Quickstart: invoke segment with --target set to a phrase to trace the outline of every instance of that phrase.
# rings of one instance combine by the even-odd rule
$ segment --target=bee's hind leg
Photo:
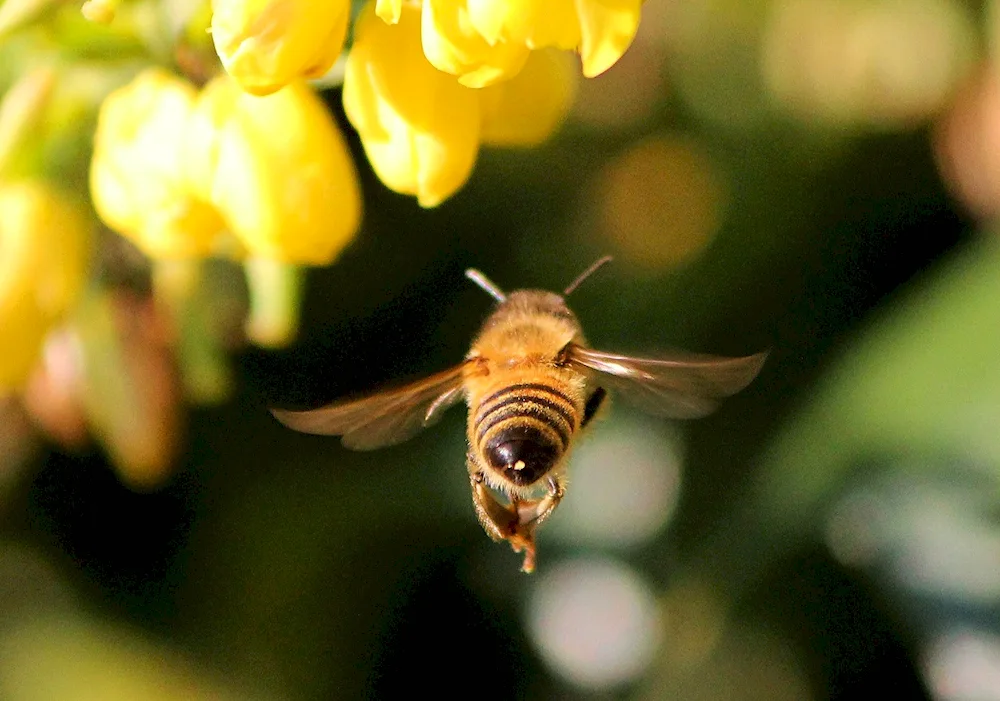
[[[517,515],[516,531],[514,535],[508,538],[515,552],[524,551],[525,555],[521,570],[529,574],[535,567],[535,555],[536,551],[535,534],[536,528],[549,517],[557,507],[565,493],[565,487],[557,476],[549,476],[548,481],[548,493],[541,499],[533,501],[513,501],[513,507]]]
[[[551,515],[559,504],[565,493],[565,487],[557,476],[549,476],[547,481],[548,489],[546,496],[536,501],[523,501],[515,503],[518,519],[519,528],[536,528]]]
[[[523,500],[513,496],[509,505],[500,503],[485,483],[485,478],[481,471],[470,471],[470,482],[475,510],[482,527],[494,541],[507,540],[515,552],[525,554],[521,570],[529,573],[534,570],[536,549],[535,540],[535,529],[548,518],[558,505],[566,490],[558,477],[552,475],[548,479],[548,492],[543,498],[536,500]]]
[[[470,475],[473,502],[478,519],[486,532],[495,541],[500,541],[508,539],[517,532],[518,516],[511,507],[500,503],[486,485],[482,472],[475,472]]]

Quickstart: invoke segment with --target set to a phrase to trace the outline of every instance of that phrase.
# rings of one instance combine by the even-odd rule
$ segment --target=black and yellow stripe
[[[565,451],[579,423],[579,410],[570,396],[554,385],[540,382],[530,382],[507,386],[486,397],[480,404],[473,423],[473,432],[479,453],[514,483],[523,486],[534,483],[554,465]]]

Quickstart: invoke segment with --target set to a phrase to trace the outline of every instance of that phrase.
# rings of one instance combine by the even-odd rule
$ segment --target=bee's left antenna
[[[503,303],[506,299],[506,295],[490,280],[481,272],[476,269],[470,268],[465,271],[465,276],[490,295],[499,302]]]

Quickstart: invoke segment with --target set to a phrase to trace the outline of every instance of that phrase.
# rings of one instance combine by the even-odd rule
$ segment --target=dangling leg
[[[536,528],[549,517],[559,504],[565,493],[565,488],[557,476],[548,476],[548,493],[542,499],[531,502],[517,502],[516,506],[518,518],[518,525],[522,528]]]
[[[475,468],[473,457],[469,456],[470,483],[475,511],[483,528],[494,541],[507,540],[516,553],[525,552],[521,570],[529,574],[535,568],[535,529],[548,518],[558,505],[566,491],[559,477],[550,475],[547,479],[548,492],[543,498],[536,500],[523,500],[511,495],[509,504],[502,504],[486,484],[484,474]]]
[[[500,541],[508,539],[516,533],[518,525],[518,518],[512,507],[499,503],[485,483],[481,472],[475,472],[470,475],[470,480],[474,505],[477,516],[486,533],[495,541]]]
[[[565,489],[558,477],[548,476],[548,494],[538,501],[514,501],[513,506],[517,514],[517,520],[516,533],[508,539],[516,553],[524,550],[525,556],[521,570],[527,573],[534,571],[536,550],[535,539],[535,532],[538,526],[550,516],[557,506],[565,493]]]

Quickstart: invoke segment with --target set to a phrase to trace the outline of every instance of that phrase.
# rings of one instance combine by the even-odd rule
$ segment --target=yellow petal
[[[472,88],[480,88],[514,76],[523,67],[530,50],[523,44],[500,41],[490,45],[474,28],[469,21],[466,0],[424,0],[421,26],[423,51],[430,63],[440,70],[457,76],[460,83]]]
[[[475,91],[460,85],[453,76],[438,71],[426,60],[421,47],[419,7],[403,5],[398,25],[390,26],[377,20],[371,2],[356,22],[354,43],[348,57],[344,78],[343,101],[348,117],[359,133],[368,158],[380,179],[394,191],[416,196],[422,206],[431,207],[440,203],[464,184],[472,171],[478,152],[480,119],[478,98]]]
[[[628,48],[635,36],[639,25],[642,0],[578,0],[579,19],[581,38],[579,49],[583,66],[583,74],[587,77],[593,77],[602,73],[616,63]]]
[[[327,72],[342,51],[350,12],[350,2],[343,0],[213,0],[212,35],[215,46],[224,67],[247,91],[261,95],[271,93],[298,78],[316,78]]]
[[[553,47],[567,50],[576,48],[580,42],[580,30],[576,7],[577,0],[468,0],[469,23],[491,44],[501,41],[525,45],[529,48]]]
[[[344,140],[325,106],[301,80],[267,97],[255,97],[244,92],[224,75],[207,85],[198,101],[189,149],[200,150],[189,158],[191,188],[210,201],[223,216],[233,234],[241,241],[249,256],[306,264],[328,264],[348,244],[357,231],[361,214],[361,199],[356,173]]]
[[[25,380],[35,361],[49,327],[63,316],[74,304],[85,282],[91,244],[89,228],[79,206],[44,183],[36,181],[25,181],[0,186],[0,278],[0,381],[0,391],[16,386]]]
[[[193,196],[186,186],[182,148],[196,93],[193,86],[159,69],[150,69],[106,98],[99,112],[90,173],[90,188],[95,210],[108,225],[131,239],[151,257],[182,257],[210,255],[223,232],[223,224],[209,204]]]
[[[570,55],[552,49],[533,52],[523,70],[512,80],[481,90],[482,110],[482,140],[484,144],[499,146],[533,146],[547,139],[563,122],[571,107],[576,90],[577,80],[574,62]]]
[[[403,0],[376,0],[375,12],[378,17],[388,24],[394,24],[398,23],[402,10]]]

